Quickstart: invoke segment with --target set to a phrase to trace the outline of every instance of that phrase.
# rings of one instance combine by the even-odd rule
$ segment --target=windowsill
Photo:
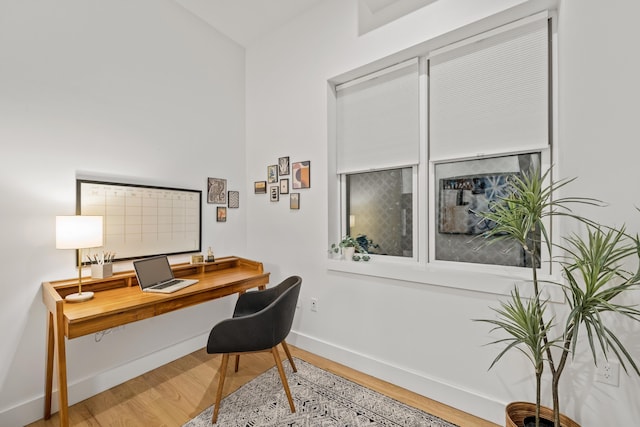
[[[529,270],[511,267],[491,266],[459,263],[437,262],[425,264],[411,260],[399,259],[388,259],[373,256],[369,262],[327,259],[327,269],[331,271],[390,279],[399,281],[485,293],[508,296],[517,284],[523,296],[533,294],[532,287],[528,285],[531,277]],[[543,298],[548,298],[550,302],[561,303],[564,298],[561,288],[557,285],[545,286]],[[548,275],[543,275],[539,274],[540,280],[559,281]]]

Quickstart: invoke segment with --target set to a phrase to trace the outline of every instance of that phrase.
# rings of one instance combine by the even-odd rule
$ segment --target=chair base
[[[222,355],[222,359],[219,371],[219,381],[212,418],[212,422],[214,425],[217,421],[222,394],[227,371],[229,358],[232,354],[236,356],[235,365],[235,372],[238,372],[239,356],[243,353],[226,353]],[[292,414],[296,412],[295,406],[293,401],[288,383],[280,357],[276,345],[270,349],[263,351],[268,351],[272,353],[276,365],[279,373],[280,378],[288,400]],[[296,368],[286,343],[283,341],[282,343],[290,363],[294,372],[298,372]]]
[[[292,372],[297,372],[297,368],[295,364],[286,342],[284,339],[281,343],[292,368]],[[235,361],[234,372],[236,372],[237,373],[239,369],[239,365],[240,353],[235,355]]]

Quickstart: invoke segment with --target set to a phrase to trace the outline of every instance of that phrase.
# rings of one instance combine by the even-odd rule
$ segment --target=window
[[[365,248],[369,253],[394,256],[413,257],[413,196],[412,167],[351,174],[346,174],[346,194],[347,234],[355,237],[366,236],[359,241],[365,242]]]
[[[344,192],[341,216],[344,220],[340,230],[341,235],[348,234],[354,237],[363,236],[360,240],[374,242],[367,250],[374,254],[412,258],[415,252],[413,235],[414,225],[413,207],[414,201],[414,166],[419,163],[420,143],[420,120],[419,63],[417,59],[411,59],[336,87],[336,170]]]
[[[432,222],[434,239],[430,256],[432,260],[525,267],[531,264],[517,244],[505,240],[489,245],[480,237],[487,224],[477,220],[472,210],[487,210],[490,203],[500,197],[511,175],[529,172],[530,168],[541,171],[541,154],[549,149],[549,50],[547,21],[538,19],[491,35],[473,43],[450,47],[443,52],[432,54],[430,58],[430,136],[429,145],[435,174],[433,205],[435,218]],[[535,153],[501,155],[506,153],[535,148]],[[468,160],[474,155],[480,158]]]
[[[551,77],[551,21],[546,11],[470,37],[466,33],[456,42],[440,47],[426,42],[424,56],[408,60],[335,86],[335,116],[330,119],[330,135],[335,135],[334,143],[329,145],[329,177],[337,183],[330,192],[330,217],[338,220],[337,226],[330,220],[330,241],[336,241],[338,234],[364,235],[376,245],[370,252],[404,258],[421,265],[455,263],[527,267],[532,263],[517,247],[503,242],[487,246],[480,242],[482,224],[476,222],[471,210],[486,209],[511,177],[521,174],[531,166],[543,171],[552,163],[553,105]],[[398,268],[396,274],[414,274]],[[399,265],[407,262],[389,260]]]

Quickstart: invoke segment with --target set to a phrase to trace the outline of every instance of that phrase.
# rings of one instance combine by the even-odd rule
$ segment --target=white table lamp
[[[75,216],[56,216],[56,249],[78,249],[78,283],[79,281],[78,293],[68,295],[65,299],[70,302],[79,302],[88,300],[93,298],[94,292],[82,292],[82,249],[89,248],[99,247],[103,245],[103,216],[86,216],[79,215]]]

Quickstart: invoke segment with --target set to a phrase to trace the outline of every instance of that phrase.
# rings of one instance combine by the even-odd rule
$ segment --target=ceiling
[[[240,45],[246,47],[256,40],[281,26],[325,0],[174,0],[179,4]],[[359,25],[359,33],[362,34],[436,1],[437,0],[357,0]],[[350,5],[352,0],[342,0],[346,8]]]
[[[261,36],[270,32],[281,26],[298,15],[308,10],[324,0],[174,0],[179,4],[239,44],[246,47]]]

